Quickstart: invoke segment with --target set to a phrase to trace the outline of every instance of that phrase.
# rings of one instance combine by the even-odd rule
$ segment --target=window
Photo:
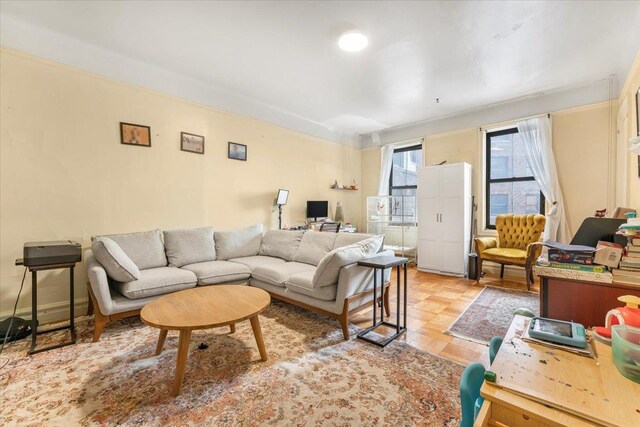
[[[395,149],[393,154],[392,165],[389,184],[389,195],[394,196],[413,196],[413,199],[405,199],[404,214],[404,218],[400,209],[401,204],[398,200],[391,208],[391,222],[416,222],[417,172],[422,163],[422,144]]]
[[[497,215],[507,213],[521,214],[538,213],[544,213],[544,197],[541,192],[539,186],[536,182],[528,165],[523,142],[519,135],[516,127],[493,132],[486,132],[486,228],[495,229],[495,219]]]

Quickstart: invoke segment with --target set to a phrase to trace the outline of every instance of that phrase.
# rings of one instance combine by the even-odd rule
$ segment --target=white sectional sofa
[[[89,280],[90,312],[95,312],[94,342],[98,340],[105,326],[109,321],[137,315],[144,305],[160,295],[198,286],[225,284],[249,285],[264,289],[273,297],[339,319],[345,340],[349,338],[348,315],[372,303],[373,273],[371,269],[355,265],[358,260],[377,255],[394,255],[391,251],[381,252],[383,237],[353,233],[329,233],[275,230],[264,233],[262,225],[255,226],[233,231],[215,232],[212,227],[165,231],[156,230],[126,234],[92,237],[92,248],[85,252]],[[384,272],[383,282],[388,283],[390,274],[390,270]],[[388,313],[388,299],[384,305]]]

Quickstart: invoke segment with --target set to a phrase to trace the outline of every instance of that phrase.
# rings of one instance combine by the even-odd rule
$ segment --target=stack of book
[[[622,257],[619,268],[615,269],[612,269],[613,277],[613,281],[616,283],[620,283],[640,286],[640,238],[634,237],[629,237],[627,246],[626,247],[626,255]]]

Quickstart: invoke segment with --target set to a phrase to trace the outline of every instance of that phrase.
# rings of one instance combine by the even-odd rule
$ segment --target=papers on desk
[[[537,339],[533,338],[529,335],[529,324],[530,320],[525,320],[525,327],[521,334],[520,338],[524,341],[534,343],[548,347],[561,350],[566,351],[583,356],[592,358],[596,359],[597,355],[594,353],[593,346],[593,337],[589,334],[588,341],[588,346],[584,349],[578,348],[550,342]]]

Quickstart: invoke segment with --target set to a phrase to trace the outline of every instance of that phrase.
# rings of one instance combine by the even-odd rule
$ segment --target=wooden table
[[[586,327],[604,326],[606,314],[609,310],[625,305],[616,299],[623,295],[634,295],[640,297],[640,287],[636,286],[618,283],[605,283],[545,276],[540,276],[540,316],[544,317],[581,323]]]
[[[230,326],[231,333],[235,333],[235,323],[246,320],[250,320],[262,361],[267,361],[267,355],[259,323],[258,314],[264,311],[270,304],[270,295],[262,289],[239,285],[214,285],[203,287],[198,287],[165,295],[145,305],[139,314],[144,324],[161,329],[155,355],[161,354],[168,330],[180,330],[176,368],[172,396],[180,395],[188,355],[191,333],[194,330],[208,329],[217,327]]]
[[[640,385],[622,376],[613,364],[610,347],[599,342],[595,343],[598,360],[536,344],[524,342],[519,337],[528,318],[521,316],[515,316],[491,368],[498,375],[495,383],[484,382],[480,394],[486,399],[476,420],[476,426],[498,425],[521,426],[582,426],[586,425],[627,426],[640,425]]]

